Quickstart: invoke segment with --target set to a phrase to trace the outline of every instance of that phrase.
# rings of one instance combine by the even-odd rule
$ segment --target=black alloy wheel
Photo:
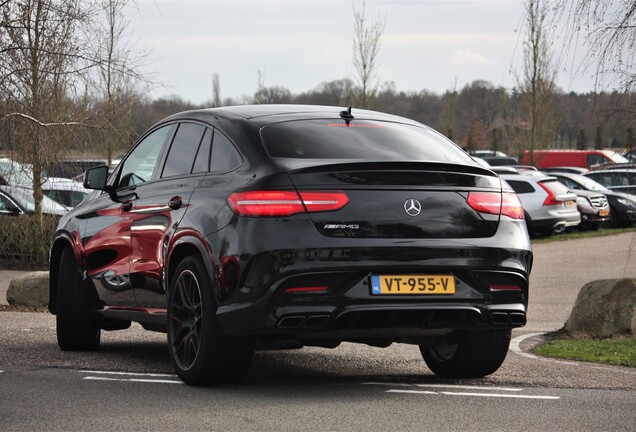
[[[248,371],[253,352],[253,342],[245,338],[234,338],[225,334],[216,320],[216,303],[214,299],[213,284],[199,256],[189,256],[180,262],[174,273],[168,297],[168,343],[171,360],[179,377],[187,384],[194,385],[221,384],[240,381]]]
[[[83,282],[71,248],[67,248],[62,251],[59,263],[57,283],[56,314],[56,332],[58,345],[63,350],[76,351],[95,350],[99,348],[101,331],[100,320],[90,314],[90,310],[96,301],[88,284]]]
[[[420,351],[429,369],[438,376],[452,378],[470,378],[486,376],[496,371],[504,361],[508,351],[511,334],[511,329],[471,331],[455,331],[446,336],[435,338],[432,345],[420,345]]]

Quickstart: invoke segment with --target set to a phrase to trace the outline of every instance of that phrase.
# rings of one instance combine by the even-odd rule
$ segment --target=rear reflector
[[[283,292],[290,293],[311,292],[317,293],[318,292],[327,292],[329,287],[325,286],[315,286],[313,287],[296,287],[285,289],[285,291]]]
[[[321,212],[337,210],[345,206],[348,202],[348,198],[342,191],[324,192],[319,191],[315,192],[275,191],[248,191],[234,193],[228,197],[228,202],[234,213],[240,216],[289,216],[307,211],[310,212]]]
[[[467,198],[467,202],[472,208],[478,212],[486,214],[502,215],[507,216],[513,219],[523,219],[524,215],[520,200],[516,194],[506,192],[502,193],[492,192],[470,192]]]

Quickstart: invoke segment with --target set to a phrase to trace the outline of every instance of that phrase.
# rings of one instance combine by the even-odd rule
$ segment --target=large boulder
[[[49,297],[49,271],[36,271],[19,276],[11,281],[8,288],[6,296],[7,302],[11,305],[16,306],[39,307],[44,307],[48,305]]]
[[[606,338],[621,335],[635,334],[634,322],[636,324],[636,279],[609,279],[594,281],[586,284],[580,291],[568,320],[565,325],[566,332],[573,336],[578,336],[600,338]]]

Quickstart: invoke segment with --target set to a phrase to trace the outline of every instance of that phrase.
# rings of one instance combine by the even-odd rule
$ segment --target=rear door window
[[[193,168],[196,156],[204,134],[206,130],[204,126],[192,123],[181,123],[178,128],[167,156],[162,175],[162,178],[179,175],[190,174]]]

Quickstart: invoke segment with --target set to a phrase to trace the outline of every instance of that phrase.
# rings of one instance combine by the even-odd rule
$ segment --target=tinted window
[[[193,168],[195,157],[206,128],[200,125],[189,123],[183,123],[179,125],[168,154],[162,175],[162,177],[168,177],[177,175],[190,174]]]
[[[264,127],[262,133],[265,146],[271,157],[310,159],[348,159],[378,161],[424,161],[458,163],[476,165],[470,156],[445,138],[428,128],[394,123],[354,120],[348,126],[342,121],[308,120],[310,121],[295,121],[275,124]]]
[[[240,166],[241,160],[234,146],[221,134],[215,131],[212,148],[211,166],[210,170],[214,172],[224,172],[232,170]]]
[[[170,126],[165,126],[153,132],[142,140],[122,163],[122,167],[119,179],[118,188],[127,187],[142,183],[147,181],[151,178],[157,163],[158,156],[170,130]]]
[[[513,189],[517,194],[532,193],[536,190],[533,187],[529,182],[521,181],[510,180],[506,180],[507,182]]]
[[[191,173],[196,173],[207,172],[209,169],[210,151],[212,139],[212,129],[206,128],[202,141],[196,156],[194,165]]]

